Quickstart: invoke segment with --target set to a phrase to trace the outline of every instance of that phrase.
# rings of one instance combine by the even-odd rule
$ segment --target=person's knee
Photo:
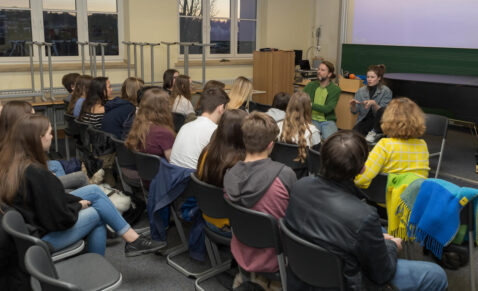
[[[424,276],[424,281],[429,283],[431,286],[435,286],[435,290],[446,290],[448,284],[447,280],[447,276],[443,268],[442,268],[438,265],[434,263],[428,263],[427,270]]]

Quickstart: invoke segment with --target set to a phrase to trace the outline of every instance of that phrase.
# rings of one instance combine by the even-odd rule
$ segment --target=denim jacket
[[[368,100],[374,100],[380,107],[384,107],[388,105],[392,98],[392,92],[387,86],[383,85],[378,85],[377,89],[372,98],[369,98],[369,92],[367,86],[361,87],[356,93],[354,97],[357,101],[362,102]],[[357,104],[354,112],[351,108],[351,112],[354,114],[358,114],[356,125],[360,122],[366,117],[371,107],[366,110],[363,104]]]

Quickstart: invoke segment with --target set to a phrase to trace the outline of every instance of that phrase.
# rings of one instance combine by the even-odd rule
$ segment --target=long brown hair
[[[214,133],[209,144],[203,150],[199,158],[197,173],[199,178],[207,183],[223,188],[223,179],[225,172],[239,161],[245,159],[245,148],[242,136],[241,124],[247,115],[245,111],[237,109],[232,110],[226,110],[219,121],[217,129]]]
[[[13,100],[15,101],[10,101],[5,104],[2,111],[0,115],[0,141],[5,138],[9,130],[17,120],[21,118],[25,115],[32,113],[33,108],[31,104],[25,101]]]
[[[92,78],[91,76],[87,75],[82,75],[76,79],[75,87],[71,97],[70,101],[66,110],[68,114],[73,114],[74,108],[77,101],[82,97],[86,97]]]
[[[179,75],[176,79],[173,85],[171,95],[171,104],[174,104],[175,99],[179,97],[180,96],[182,96],[189,100],[191,99],[191,90],[190,77],[185,75]]]
[[[8,132],[6,137],[0,144],[0,180],[3,181],[0,185],[0,199],[2,203],[10,204],[15,196],[16,196],[21,184],[25,170],[30,164],[35,164],[47,169],[46,160],[46,156],[42,145],[41,138],[47,131],[50,125],[49,120],[43,115],[33,115],[28,114],[19,119]]]
[[[144,92],[144,96],[141,101],[139,109],[136,115],[131,129],[125,142],[126,147],[134,151],[145,148],[146,144],[146,138],[152,124],[158,125],[167,128],[175,136],[172,114],[170,109],[169,96],[168,92],[162,89],[152,88]]]
[[[312,111],[310,97],[304,92],[300,91],[293,94],[291,97],[287,107],[285,119],[283,120],[282,132],[279,139],[281,142],[292,143],[297,143],[299,147],[298,152],[299,153],[297,157],[294,161],[304,162],[307,156],[307,141],[305,135],[307,129],[309,132],[309,136],[313,135],[309,128],[309,124],[312,122],[311,113]],[[298,140],[295,140],[296,136]]]
[[[82,120],[86,113],[92,113],[94,106],[99,105],[104,106],[107,100],[107,85],[108,77],[96,77],[91,80],[89,88],[81,109],[79,117],[79,120]]]

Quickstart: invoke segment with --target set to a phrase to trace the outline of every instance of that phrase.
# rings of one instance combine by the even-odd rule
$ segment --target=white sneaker
[[[370,130],[365,138],[367,142],[372,143],[376,143],[383,135],[384,134],[379,134],[377,133],[373,130]]]

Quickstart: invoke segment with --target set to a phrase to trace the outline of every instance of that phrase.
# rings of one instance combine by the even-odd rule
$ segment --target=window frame
[[[124,47],[122,43],[124,40],[124,9],[123,0],[116,0],[117,13],[92,11],[87,11],[87,0],[75,0],[76,15],[77,23],[77,33],[78,41],[83,42],[88,41],[89,36],[88,29],[88,13],[117,14],[118,24],[118,42],[119,54],[112,56],[105,55],[105,62],[123,61]],[[43,19],[43,0],[30,0],[30,8],[14,8],[0,7],[0,9],[23,10],[30,10],[31,17],[32,41],[45,42]],[[78,44],[78,56],[52,56],[52,62],[59,63],[77,63],[81,62],[81,46]],[[0,64],[26,64],[30,62],[29,56],[9,57],[0,57]],[[38,48],[34,45],[33,56],[33,62],[38,65]],[[89,63],[89,50],[85,45],[85,63]],[[43,47],[43,65],[48,62],[45,51]],[[44,11],[71,11],[60,9],[48,9]],[[97,62],[101,62],[101,54],[97,53]]]
[[[238,54],[238,43],[239,15],[237,15],[239,0],[230,0],[230,4],[231,36],[231,54],[211,54],[209,46],[204,47],[207,60],[234,59],[252,59],[253,55],[253,51],[249,54]],[[210,0],[201,0],[202,8],[202,32],[203,36],[202,43],[210,43],[211,22],[210,11]],[[257,47],[260,42],[260,27],[261,3],[262,0],[256,0],[256,16],[255,20],[256,24],[256,50],[259,48]],[[177,1],[178,25],[178,40],[180,40],[181,33],[180,26],[181,17],[188,18],[186,17],[193,18],[190,16],[181,16],[179,13],[179,1]],[[197,60],[202,58],[202,54],[195,54],[189,53],[189,60]],[[177,51],[179,56],[179,60],[184,61],[184,54],[181,53],[180,46],[178,46]],[[244,20],[252,21],[252,19],[245,18]],[[219,19],[222,17],[216,17]]]

